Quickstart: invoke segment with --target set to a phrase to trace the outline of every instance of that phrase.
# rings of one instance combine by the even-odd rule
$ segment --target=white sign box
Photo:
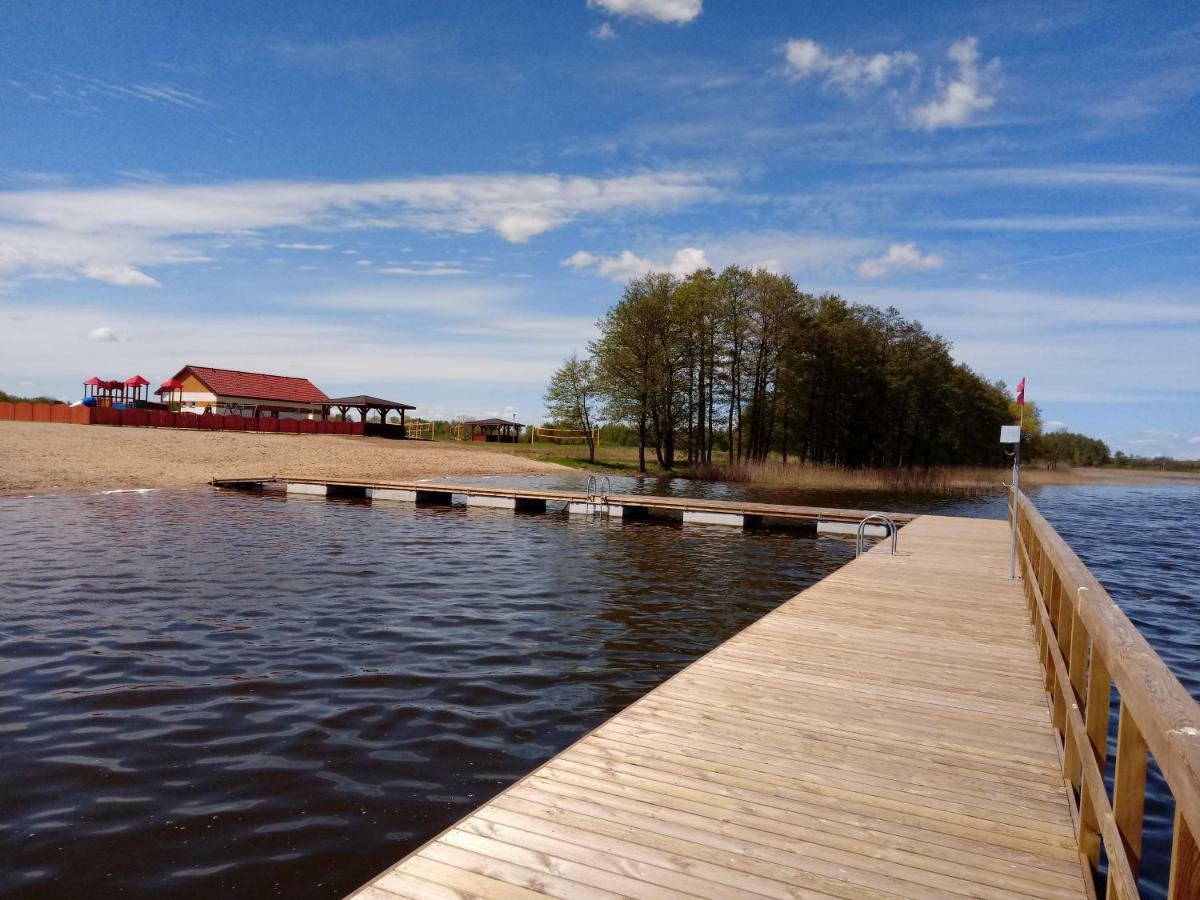
[[[1021,434],[1021,429],[1019,425],[1005,425],[1001,426],[1000,437],[1000,443],[1005,444],[1015,444],[1020,442]]]

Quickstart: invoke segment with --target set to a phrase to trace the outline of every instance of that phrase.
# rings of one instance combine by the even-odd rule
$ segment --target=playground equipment
[[[406,438],[411,439],[432,440],[433,436],[432,431],[433,423],[420,421],[409,421],[405,423],[405,434]]]

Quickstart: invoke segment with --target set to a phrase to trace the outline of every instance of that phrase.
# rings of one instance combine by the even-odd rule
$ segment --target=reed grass
[[[1005,491],[1002,482],[1008,478],[1008,470],[982,467],[876,468],[853,469],[839,466],[768,460],[763,462],[746,462],[729,465],[703,464],[690,466],[686,471],[686,477],[715,481],[752,484],[800,490],[841,491],[878,491],[912,495],[971,497],[999,494]]]

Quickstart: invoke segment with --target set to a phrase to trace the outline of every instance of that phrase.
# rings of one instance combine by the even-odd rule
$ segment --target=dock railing
[[[1137,879],[1141,853],[1149,752],[1154,758],[1173,797],[1175,809],[1168,896],[1173,900],[1200,899],[1200,707],[1082,562],[1024,494],[1017,491],[1019,568],[1040,652],[1054,726],[1061,741],[1063,777],[1070,784],[1080,849],[1097,884],[1104,884],[1107,900],[1139,897]],[[1119,707],[1112,793],[1104,781],[1108,752],[1112,694],[1115,686]]]

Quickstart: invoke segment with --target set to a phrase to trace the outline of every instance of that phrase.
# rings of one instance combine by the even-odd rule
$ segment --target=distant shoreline
[[[1,421],[0,426],[0,497],[123,490],[196,487],[206,485],[213,476],[245,475],[266,476],[282,472],[302,476],[395,480],[451,476],[475,476],[548,473],[591,468],[565,451],[583,453],[582,448],[558,447],[561,464],[541,446],[410,441],[324,435],[269,434],[91,426]],[[1025,485],[1113,485],[1186,484],[1200,486],[1200,473],[1107,468],[1057,469],[1027,468],[1022,475]],[[595,471],[623,469],[631,460],[620,459],[622,466],[599,461]],[[853,483],[841,485],[811,485],[815,488],[856,489]],[[631,448],[619,448],[620,456],[631,455]],[[996,469],[996,478],[1003,478],[1006,470]]]

